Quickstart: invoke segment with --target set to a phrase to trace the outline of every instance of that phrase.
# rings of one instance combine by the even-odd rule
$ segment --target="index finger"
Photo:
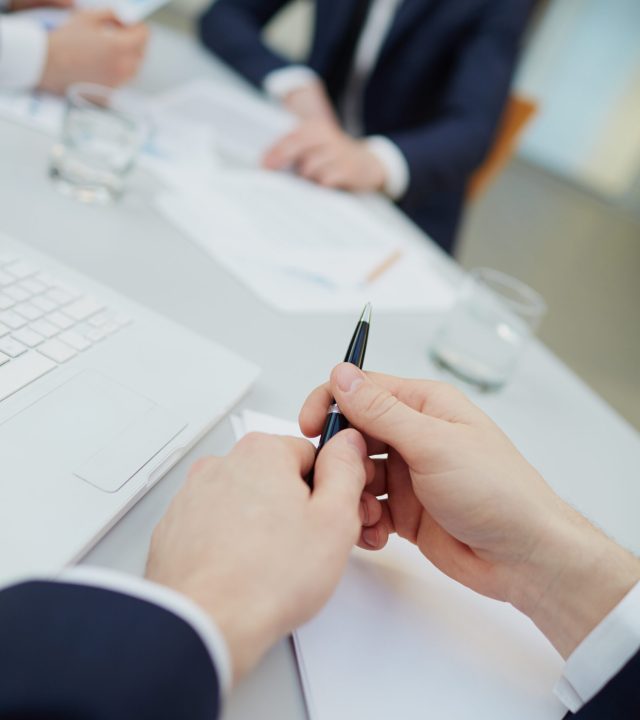
[[[329,383],[325,383],[312,391],[305,401],[299,415],[299,424],[302,432],[306,437],[313,438],[321,434],[325,421],[329,407],[333,402],[333,398],[329,387]],[[388,448],[385,443],[363,435],[365,439],[369,455],[376,455],[385,454]]]
[[[265,466],[280,469],[283,475],[287,473],[297,473],[304,477],[310,471],[315,459],[315,448],[308,440],[288,436],[259,433],[249,433],[237,442],[230,454],[241,463],[247,472],[261,474],[264,470]]]

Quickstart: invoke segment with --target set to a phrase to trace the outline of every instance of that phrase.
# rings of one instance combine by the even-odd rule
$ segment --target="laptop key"
[[[61,329],[68,329],[72,327],[75,323],[70,318],[60,311],[56,311],[46,316],[46,320]]]
[[[0,352],[4,353],[12,358],[18,357],[29,350],[25,345],[14,338],[6,337],[0,339]]]
[[[29,347],[33,348],[42,343],[45,339],[42,335],[27,327],[26,327],[16,331],[12,335],[13,339]]]
[[[8,295],[4,293],[0,292],[0,310],[5,310],[11,308],[16,302]]]
[[[11,310],[8,310],[0,313],[0,322],[8,326],[12,329],[17,329],[25,325],[27,321],[21,316]]]
[[[104,306],[91,297],[84,297],[64,307],[64,312],[76,321],[81,321],[90,317],[103,309]]]
[[[78,353],[73,348],[57,339],[53,339],[46,342],[38,347],[39,352],[58,363],[63,363],[75,356]]]
[[[7,355],[1,352],[0,353],[0,366],[4,364],[10,360],[10,356]]]
[[[0,367],[0,401],[11,395],[37,379],[56,367],[56,363],[36,351],[25,353],[25,354]]]
[[[46,319],[40,319],[36,321],[31,323],[29,327],[34,331],[42,335],[46,338],[51,338],[58,334],[59,330],[60,329]]]
[[[76,350],[81,351],[85,350],[91,347],[91,343],[80,334],[72,330],[60,332],[59,339],[61,340]]]
[[[28,320],[35,320],[39,318],[44,314],[43,311],[31,303],[27,302],[23,302],[15,306],[13,309],[16,313],[18,313]]]

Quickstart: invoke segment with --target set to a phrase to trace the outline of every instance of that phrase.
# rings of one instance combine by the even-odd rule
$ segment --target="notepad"
[[[410,544],[394,536],[385,550],[374,554],[355,549],[337,591],[319,615],[293,635],[305,696],[311,720],[415,720],[424,719],[468,720],[476,717],[504,720],[561,720],[567,710],[551,691],[562,672],[563,660],[533,624],[511,606],[478,595],[440,573]],[[235,423],[236,433],[255,431],[300,435],[297,424],[246,410]]]

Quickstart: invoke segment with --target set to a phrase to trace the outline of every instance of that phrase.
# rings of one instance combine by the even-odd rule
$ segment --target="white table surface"
[[[263,374],[242,406],[294,419],[308,390],[325,379],[331,367],[339,360],[355,323],[353,316],[288,317],[263,306],[245,287],[226,273],[157,214],[150,203],[157,181],[139,172],[128,195],[121,204],[107,208],[85,207],[56,193],[46,176],[50,139],[19,126],[0,121],[0,228],[200,333],[230,347],[261,365]],[[499,423],[557,491],[620,542],[636,552],[640,551],[640,436],[539,343],[531,344],[513,381],[500,393],[487,395],[471,390],[470,396]],[[85,562],[142,574],[150,533],[179,487],[191,462],[203,454],[224,454],[234,439],[227,419],[207,435],[91,552]],[[279,643],[252,674],[231,695],[224,714],[228,720],[260,717],[296,720],[307,718],[290,642]],[[427,348],[440,318],[421,314],[374,315],[366,367],[409,377],[445,377],[428,361]],[[156,26],[145,68],[136,84],[141,90],[158,91],[191,78],[206,76],[237,84],[237,79],[186,38]],[[399,233],[406,226],[393,210],[389,210],[388,227]],[[442,258],[442,272],[454,277],[459,275],[453,264]]]

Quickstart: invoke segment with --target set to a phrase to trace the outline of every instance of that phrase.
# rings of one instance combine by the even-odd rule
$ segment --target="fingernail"
[[[368,505],[365,500],[360,500],[360,517],[362,525],[367,525],[369,518]]]
[[[364,380],[364,373],[357,367],[350,363],[343,363],[336,368],[335,373],[336,382],[340,390],[346,393],[354,391]]]
[[[362,538],[365,543],[371,547],[377,547],[378,543],[378,530],[374,526],[369,528],[365,528],[362,532]]]
[[[354,429],[350,429],[347,431],[343,431],[336,436],[346,441],[351,446],[356,449],[360,457],[364,460],[368,457],[368,453],[366,443],[360,434]]]

